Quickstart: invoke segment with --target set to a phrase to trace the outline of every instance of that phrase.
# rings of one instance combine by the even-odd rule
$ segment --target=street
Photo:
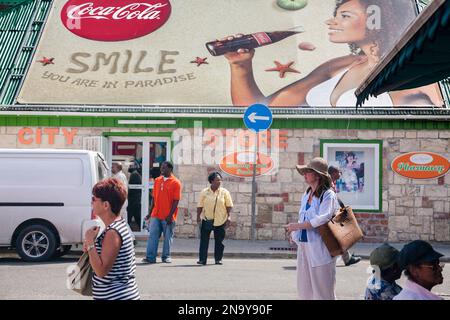
[[[142,299],[187,300],[219,299],[224,300],[263,300],[296,299],[296,275],[294,259],[226,259],[222,266],[211,264],[204,266],[197,266],[195,258],[174,258],[171,264],[158,263],[154,265],[143,265],[138,262],[142,259],[137,256],[137,280]],[[66,288],[65,283],[66,268],[77,261],[77,256],[69,256],[46,263],[35,264],[23,262],[13,254],[0,254],[0,299],[33,299],[42,300],[53,299],[57,300],[88,299]],[[338,261],[336,294],[339,300],[362,300],[368,275],[367,270],[369,265],[368,261],[364,260],[357,264],[349,267],[344,267]],[[448,267],[444,269],[444,283],[432,290],[446,299],[450,299],[450,271]],[[398,283],[402,285],[404,277]]]

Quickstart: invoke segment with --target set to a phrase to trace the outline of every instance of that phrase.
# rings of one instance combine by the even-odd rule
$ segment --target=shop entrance
[[[170,159],[170,138],[160,137],[110,137],[108,162],[110,166],[114,162],[121,162],[122,166],[122,171],[126,175],[128,183],[128,204],[127,209],[128,221],[133,232],[137,235],[146,235],[146,231],[143,227],[144,221],[144,217],[148,214],[152,199],[154,181],[160,174],[160,164],[164,161]]]

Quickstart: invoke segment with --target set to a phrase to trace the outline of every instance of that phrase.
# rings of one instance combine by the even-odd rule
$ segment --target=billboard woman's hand
[[[250,62],[253,59],[255,51],[254,49],[247,49],[241,48],[234,52],[229,52],[224,54],[224,57],[228,60],[230,64],[236,64],[238,65],[246,62]],[[236,35],[223,38],[221,41],[229,40],[233,40],[233,39],[242,37],[244,35],[240,34],[236,34]]]

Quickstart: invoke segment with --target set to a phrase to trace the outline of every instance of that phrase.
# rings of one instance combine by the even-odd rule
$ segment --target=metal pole
[[[256,138],[254,160],[253,172],[252,181],[252,198],[251,219],[251,240],[254,241],[256,240],[256,186],[257,188],[256,181],[256,169],[258,156],[259,146],[259,132],[256,132]]]

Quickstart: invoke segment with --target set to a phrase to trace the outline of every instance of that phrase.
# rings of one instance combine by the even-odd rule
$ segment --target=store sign
[[[52,2],[52,8],[18,98],[20,104],[57,105],[102,105],[215,106],[221,108],[238,107],[245,108],[254,103],[263,102],[270,107],[344,107],[353,110],[356,103],[354,92],[371,72],[373,61],[381,61],[416,17],[414,0],[375,1],[376,5],[371,5],[371,1],[339,1],[333,0],[301,1],[301,6],[284,5],[275,1],[248,0],[62,0]],[[444,106],[439,87],[435,84],[382,95],[368,100],[364,107]],[[348,11],[358,17],[358,22],[341,28]],[[255,49],[255,54],[237,54],[238,49]],[[374,45],[357,47],[357,43],[370,43]],[[253,120],[260,121],[262,116],[257,114]]]
[[[98,41],[123,41],[138,38],[149,34],[158,29],[166,23],[171,13],[171,6],[169,0],[143,0],[139,1],[127,0],[93,0],[89,1],[85,0],[71,0],[66,3],[61,11],[61,20],[63,25],[72,33],[83,38]]]
[[[136,154],[137,150],[138,143],[132,142],[116,142],[114,145],[114,149],[113,154],[118,155],[122,155],[131,156]]]
[[[404,177],[414,179],[430,179],[437,178],[446,174],[450,168],[450,162],[444,157],[438,154],[429,152],[411,152],[399,156],[394,159],[391,166],[393,171]]]
[[[55,145],[55,138],[60,135],[64,136],[65,145],[72,145],[74,141],[75,136],[77,135],[78,129],[74,128],[34,128],[24,127],[18,131],[18,140],[19,144],[26,145],[35,144],[40,145],[44,143],[51,145]]]
[[[221,170],[227,173],[227,174],[239,177],[252,177],[255,162],[256,160],[256,176],[259,176],[267,174],[271,171],[274,165],[274,162],[271,157],[263,153],[258,152],[256,155],[257,159],[255,159],[255,153],[247,151],[245,152],[236,152],[225,156],[219,166],[220,166]]]

